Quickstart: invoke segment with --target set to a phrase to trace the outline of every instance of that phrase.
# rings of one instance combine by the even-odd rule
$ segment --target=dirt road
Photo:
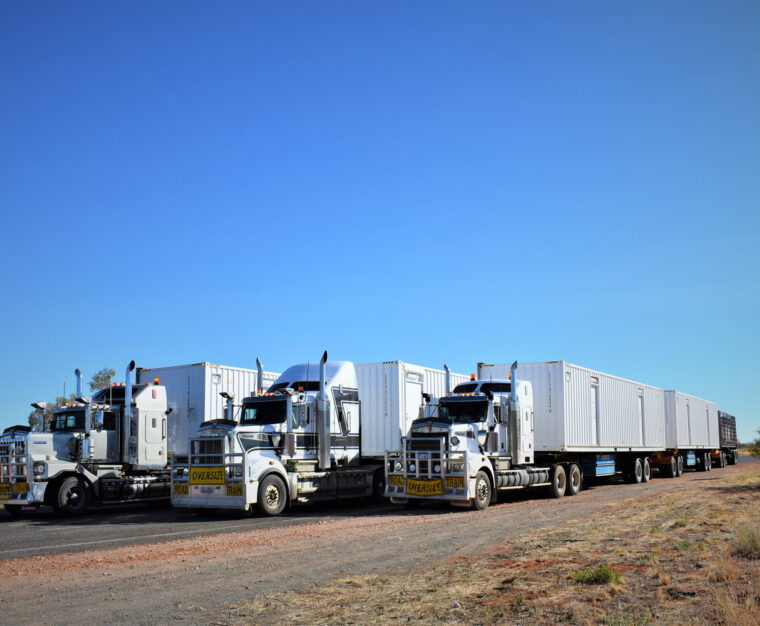
[[[302,588],[341,578],[371,573],[384,575],[407,571],[451,557],[474,554],[496,541],[503,541],[537,529],[556,528],[572,520],[586,518],[629,498],[643,498],[669,490],[688,489],[694,481],[714,480],[737,469],[729,468],[711,473],[689,473],[679,480],[655,479],[645,485],[603,484],[584,491],[578,496],[559,500],[543,499],[522,491],[483,512],[452,510],[442,506],[424,507],[418,510],[340,518],[134,546],[0,561],[0,584],[3,600],[3,619],[7,622],[39,622],[51,624],[116,622],[134,624],[155,624],[171,622],[217,623],[235,619],[229,608],[261,594]]]

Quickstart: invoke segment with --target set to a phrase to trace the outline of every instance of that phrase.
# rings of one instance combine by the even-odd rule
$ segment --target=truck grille
[[[196,439],[191,441],[191,455],[190,465],[223,465],[224,461],[224,438],[204,438],[202,439]]]
[[[443,449],[446,450],[446,443],[445,436],[434,436],[416,437],[413,435],[408,441],[408,450],[413,451],[440,451],[443,443]]]

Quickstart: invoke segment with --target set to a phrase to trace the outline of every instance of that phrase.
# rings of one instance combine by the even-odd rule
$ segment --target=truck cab
[[[303,502],[370,495],[373,485],[373,473],[360,466],[360,428],[361,410],[356,373],[353,363],[345,361],[328,361],[326,352],[320,364],[304,363],[289,367],[266,392],[260,389],[257,394],[243,399],[236,415],[232,397],[228,399],[227,419],[203,423],[189,443],[188,456],[174,456],[172,468],[172,506],[192,509],[229,508],[244,511],[256,508],[265,515],[278,515],[291,502]]]
[[[77,401],[54,409],[50,423],[43,430],[22,432],[17,426],[5,431],[0,438],[0,499],[9,513],[14,514],[25,508],[47,504],[66,514],[82,514],[92,503],[113,503],[131,500],[148,500],[168,497],[168,475],[162,480],[150,474],[166,469],[166,391],[162,385],[148,383],[132,385],[130,374],[135,364],[131,362],[126,383],[115,384],[100,390],[93,397],[84,397],[81,392],[81,375],[77,369]],[[40,414],[40,425],[45,422]]]
[[[534,468],[533,425],[533,396],[531,382],[516,381],[513,394],[513,376],[509,379],[475,379],[474,374],[469,382],[461,383],[439,400],[429,415],[414,422],[399,451],[391,451],[386,454],[386,494],[395,504],[424,499],[450,500],[453,505],[485,509],[493,499],[498,489],[549,484],[549,467]]]

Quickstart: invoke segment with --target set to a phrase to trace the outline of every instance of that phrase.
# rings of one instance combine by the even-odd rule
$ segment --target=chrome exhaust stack
[[[319,467],[324,470],[329,469],[331,465],[330,454],[330,419],[329,404],[327,397],[325,383],[326,373],[327,351],[325,351],[320,362],[320,368],[319,391],[317,411],[318,415],[318,460]]]
[[[257,370],[257,391],[256,395],[259,395],[263,393],[263,367],[261,362],[258,356],[256,360]]]
[[[125,432],[128,432],[128,423],[132,416],[132,372],[135,367],[135,363],[133,359],[126,369],[125,382],[125,397],[124,420],[124,426]]]
[[[81,371],[77,368],[75,369],[76,383],[76,399],[82,398],[82,387],[83,377]]]
[[[444,363],[445,381],[445,395],[449,395],[451,391],[450,369],[448,365]]]

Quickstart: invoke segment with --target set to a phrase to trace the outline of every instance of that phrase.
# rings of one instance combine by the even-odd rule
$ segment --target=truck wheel
[[[683,475],[684,469],[684,464],[683,466],[684,461],[682,456],[678,456],[677,459],[677,477],[681,477]]]
[[[582,474],[580,468],[575,462],[569,465],[567,473],[567,484],[566,493],[570,496],[577,495],[582,489]]]
[[[558,464],[552,467],[550,493],[553,498],[562,498],[565,494],[567,485],[566,474],[563,466]]]
[[[90,506],[91,501],[90,488],[82,478],[70,476],[62,481],[59,487],[55,504],[55,510],[69,516],[75,516],[84,514]]]
[[[651,467],[649,458],[645,457],[643,460],[642,477],[642,482],[649,482],[651,475]]]
[[[377,469],[374,473],[373,478],[371,499],[377,502],[381,502],[384,500],[385,492],[385,474],[383,469]]]
[[[717,463],[717,467],[721,469],[725,467],[726,463],[726,458],[725,453],[721,451],[719,454],[719,457]]]
[[[473,498],[473,505],[476,510],[484,510],[488,507],[491,500],[491,486],[490,481],[485,472],[480,471],[476,474],[475,481],[475,494]]]
[[[738,460],[739,456],[738,454],[738,450],[734,450],[732,453],[732,463],[730,464],[734,465],[738,464]]]
[[[670,464],[667,468],[667,477],[674,478],[678,476],[678,469],[676,457],[671,456]]]
[[[285,485],[281,478],[275,474],[270,474],[263,479],[259,487],[258,496],[258,508],[261,513],[270,516],[275,516],[281,514],[285,507],[287,498],[287,493]]]
[[[640,458],[637,457],[631,467],[631,470],[628,476],[629,483],[638,484],[642,482],[643,474],[643,466]]]

